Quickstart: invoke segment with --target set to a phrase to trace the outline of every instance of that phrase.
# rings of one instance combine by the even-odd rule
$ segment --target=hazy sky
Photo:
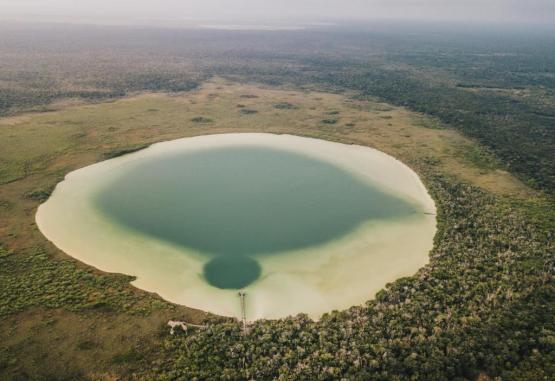
[[[217,20],[231,23],[245,21],[256,22],[279,21],[283,23],[302,22],[315,22],[352,19],[358,20],[388,18],[393,19],[495,21],[505,22],[509,21],[522,22],[555,23],[555,0],[0,0],[0,18],[14,17],[34,19],[38,16],[66,16],[77,21],[85,19],[108,20],[125,20],[129,22],[147,19]]]

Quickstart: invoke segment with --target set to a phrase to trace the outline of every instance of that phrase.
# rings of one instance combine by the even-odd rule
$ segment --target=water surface
[[[42,232],[68,254],[106,271],[121,272],[138,276],[134,284],[172,301],[226,315],[239,316],[238,289],[247,289],[248,318],[284,316],[304,311],[315,317],[326,311],[364,302],[388,282],[400,276],[409,275],[426,263],[435,230],[434,205],[418,177],[400,162],[376,150],[304,138],[266,134],[230,134],[191,138],[157,144],[143,151],[97,164],[71,173],[38,212],[37,221]]]
[[[131,163],[127,171],[103,187],[97,196],[96,203],[101,211],[114,220],[137,231],[196,251],[211,258],[205,267],[205,276],[208,282],[216,287],[241,289],[256,280],[261,273],[257,262],[244,257],[255,257],[263,255],[274,255],[318,245],[334,240],[349,233],[366,221],[392,220],[405,218],[417,212],[418,206],[385,192],[378,187],[378,183],[362,182],[347,171],[327,162],[296,153],[263,147],[237,146],[191,152],[180,152],[144,160],[137,164]]]

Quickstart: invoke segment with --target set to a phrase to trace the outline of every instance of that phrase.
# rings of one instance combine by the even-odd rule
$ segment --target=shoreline
[[[338,240],[318,247],[296,251],[261,262],[263,269],[287,267],[287,258],[295,258],[299,264],[302,258],[311,258],[305,262],[326,258],[317,269],[307,268],[301,276],[290,271],[286,277],[273,275],[263,270],[263,278],[248,287],[248,319],[277,318],[304,312],[315,318],[333,309],[343,309],[369,300],[387,283],[412,274],[428,263],[436,230],[435,205],[418,175],[401,161],[373,148],[284,134],[252,133],[205,135],[156,143],[140,151],[87,166],[67,174],[63,182],[59,183],[50,198],[37,209],[36,222],[41,232],[60,249],[74,258],[103,271],[128,274],[138,277],[132,284],[139,288],[156,293],[168,301],[226,316],[240,317],[237,290],[222,290],[207,286],[199,276],[202,267],[197,254],[131,231],[100,217],[95,211],[64,202],[64,196],[78,188],[87,188],[79,196],[86,199],[95,189],[79,186],[130,161],[183,149],[183,145],[191,144],[193,150],[236,145],[249,145],[264,146],[300,153],[333,163],[364,179],[380,180],[380,184],[390,191],[396,187],[395,192],[423,207],[424,211],[416,221],[401,227],[389,226],[389,233],[373,226],[363,226]],[[368,255],[370,233],[378,231],[393,244],[396,252],[417,251],[411,256],[398,256],[397,261],[391,261],[391,251],[373,250],[372,255]],[[265,301],[276,296],[290,307],[284,310],[284,303],[269,305]],[[333,284],[321,284],[321,277],[333,277]],[[351,257],[353,266],[349,267],[344,260],[346,256]],[[384,275],[384,262],[393,263]],[[79,221],[79,211],[86,217],[88,222]],[[382,267],[373,268],[377,261],[382,261]],[[154,268],[158,276],[147,273]],[[167,279],[180,283],[178,287]],[[351,247],[347,254],[344,247]]]

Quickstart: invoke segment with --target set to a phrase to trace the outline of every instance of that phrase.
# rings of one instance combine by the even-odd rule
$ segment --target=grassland
[[[164,325],[171,317],[197,323],[207,319],[219,319],[199,311],[173,305],[129,285],[129,277],[103,273],[72,260],[44,239],[33,222],[36,209],[65,174],[75,169],[161,141],[190,136],[231,132],[265,132],[293,134],[374,147],[398,158],[422,175],[425,182],[430,182],[430,171],[470,184],[497,198],[523,204],[545,205],[544,197],[502,169],[496,158],[483,147],[432,118],[350,93],[336,94],[290,88],[276,88],[250,84],[240,84],[217,78],[190,92],[173,94],[149,93],[136,94],[113,102],[79,105],[64,104],[49,112],[27,114],[0,119],[0,365],[0,379],[130,379],[143,373],[163,345],[168,334]]]

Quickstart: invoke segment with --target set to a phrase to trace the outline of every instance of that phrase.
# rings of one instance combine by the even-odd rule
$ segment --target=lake
[[[38,209],[37,222],[43,234],[67,254],[105,271],[136,275],[135,286],[158,294],[170,301],[228,316],[240,316],[238,290],[247,292],[247,315],[249,319],[282,317],[301,312],[316,318],[323,313],[367,301],[388,282],[415,272],[427,263],[435,232],[434,203],[416,174],[401,162],[374,149],[288,135],[258,134],[226,134],[189,138],[156,144],[144,150],[100,163],[72,172],[57,187],[50,199]]]

